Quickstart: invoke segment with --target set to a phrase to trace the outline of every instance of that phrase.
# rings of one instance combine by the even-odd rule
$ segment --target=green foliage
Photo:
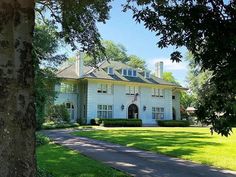
[[[96,125],[96,123],[95,119],[91,119],[90,122],[91,125]]]
[[[157,124],[162,127],[188,127],[190,125],[189,122],[190,121],[184,120],[157,120]]]
[[[189,93],[188,93],[184,91],[180,92],[180,103],[182,107],[183,108],[185,109],[190,106],[194,106],[193,105],[195,101],[194,95],[191,93],[193,92]],[[174,83],[178,85],[180,85],[176,79],[174,77],[172,72],[163,72],[163,79],[169,82]]]
[[[37,170],[37,172],[36,177],[55,177],[53,174],[42,168],[41,169],[38,165]]]
[[[95,122],[97,125],[101,125],[105,127],[141,127],[142,125],[142,120],[140,119],[118,119],[114,118],[108,119],[103,118],[105,119],[100,118],[96,118],[95,121]]]
[[[87,65],[93,66],[102,61],[107,59],[108,60],[120,61],[124,63],[126,63],[128,61],[128,57],[126,52],[127,52],[124,46],[120,44],[117,44],[112,41],[108,40],[104,40],[103,42],[102,40],[102,44],[105,50],[104,51],[100,51],[95,61],[92,56],[88,54],[85,54],[84,57],[84,64]]]
[[[163,72],[163,79],[167,81],[172,83],[177,84],[179,85],[178,81],[175,79],[172,72]]]
[[[127,52],[126,48],[121,44],[117,44],[112,41],[108,40],[105,40],[101,42],[105,50],[104,52],[102,51],[100,51],[95,61],[94,58],[87,54],[86,54],[83,56],[84,60],[84,64],[89,66],[93,66],[104,60],[120,61],[120,62],[128,64],[130,67],[143,69],[144,70],[146,68],[146,64],[144,60],[135,55],[128,55]],[[73,57],[69,59],[68,62],[75,61],[75,57]]]
[[[51,172],[55,177],[97,177],[95,176],[102,177],[127,177],[129,176],[125,174],[110,167],[109,167],[102,163],[92,159],[80,154],[81,153],[53,144],[49,144],[47,145],[41,146],[37,148],[37,162],[40,167],[46,170]]]
[[[33,54],[35,65],[35,78],[34,87],[36,95],[36,127],[38,131],[41,127],[45,120],[45,108],[49,105],[53,104],[54,98],[56,97],[56,93],[54,89],[55,84],[59,81],[56,77],[54,73],[55,70],[51,67],[59,65],[65,58],[63,55],[58,55],[54,54],[59,46],[58,42],[58,38],[56,38],[56,27],[50,24],[45,25],[37,21],[35,28],[33,42],[34,54]],[[39,67],[43,65],[43,67]]]
[[[128,61],[127,52],[126,48],[121,44],[115,44],[114,42],[107,40],[109,41],[103,41],[102,43],[105,49],[105,56],[103,56],[109,60],[120,61],[124,63],[126,63]]]
[[[186,107],[195,106],[193,105],[196,101],[196,100],[193,95],[186,92],[181,92],[180,95],[181,93],[180,98],[180,102],[184,109],[188,108]]]
[[[44,22],[46,17],[54,24],[58,24],[59,28],[58,29],[57,35],[65,40],[65,42],[71,45],[73,50],[77,49],[76,44],[79,44],[81,51],[85,51],[95,59],[99,51],[103,50],[100,39],[100,35],[96,26],[97,22],[105,23],[109,16],[109,11],[111,7],[109,4],[111,0],[89,1],[60,0],[62,1],[37,1],[36,12],[38,12],[38,16],[43,18],[42,19]],[[49,13],[50,15],[45,14]]]
[[[149,0],[139,1],[132,0],[125,6],[125,10],[129,9],[133,11],[133,16],[136,21],[140,23],[144,23],[145,27],[154,32],[159,37],[158,46],[162,48],[170,46],[176,46],[176,48],[184,46],[190,51],[193,57],[193,63],[198,66],[199,71],[204,71],[211,72],[211,75],[206,84],[204,84],[199,96],[197,108],[197,115],[201,121],[213,126],[212,130],[225,136],[229,135],[231,131],[231,126],[232,119],[236,119],[236,111],[235,107],[236,103],[236,91],[235,87],[236,83],[236,79],[235,75],[236,71],[236,26],[235,1],[210,1],[205,0],[201,1],[196,1],[192,0],[182,1],[175,0],[171,3],[165,2],[156,3],[156,1],[147,1]],[[182,56],[179,51],[174,51],[171,55],[171,61],[181,62]],[[221,112],[221,116],[217,115]],[[142,5],[142,8],[137,7]]]
[[[42,125],[42,129],[48,130],[49,129],[59,129],[70,128],[74,128],[79,127],[79,124],[78,123],[74,123],[58,122],[47,122]]]
[[[138,57],[139,56],[134,55],[130,55],[128,58],[128,60],[127,64],[132,67],[134,68],[138,68],[144,70],[145,70],[146,66],[146,65],[145,61]]]
[[[50,142],[50,139],[41,133],[37,132],[36,132],[35,136],[36,134],[36,145],[37,147],[40,146],[47,144]]]
[[[68,122],[66,123],[70,122],[70,115],[65,105],[64,104],[61,104],[57,105],[50,105],[47,109],[47,119],[48,121],[57,122]]]
[[[54,100],[56,96],[56,93],[54,89],[55,84],[59,81],[58,80],[55,76],[55,75],[51,70],[46,68],[42,69],[37,68],[35,72],[35,83],[36,101],[36,117],[37,125],[36,123],[37,129],[41,129],[42,124],[44,123],[46,114],[45,115],[45,110],[48,105],[53,104]]]

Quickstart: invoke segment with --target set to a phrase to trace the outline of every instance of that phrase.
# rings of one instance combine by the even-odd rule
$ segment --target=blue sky
[[[154,71],[154,65],[156,61],[164,61],[164,71],[168,71],[172,72],[174,76],[182,85],[186,86],[185,79],[187,71],[187,63],[184,61],[180,63],[173,63],[169,60],[171,52],[175,51],[175,47],[171,47],[163,49],[158,48],[156,44],[158,40],[154,33],[151,32],[144,28],[143,24],[137,24],[132,18],[132,12],[125,12],[127,13],[122,12],[121,1],[113,1],[112,4],[113,7],[110,12],[110,18],[106,24],[98,24],[98,28],[101,35],[104,40],[111,40],[115,42],[115,43],[119,43],[125,46],[128,54],[133,54],[138,56],[145,60],[147,64],[148,68]],[[183,48],[179,51],[181,51],[183,56],[186,55],[187,50]]]

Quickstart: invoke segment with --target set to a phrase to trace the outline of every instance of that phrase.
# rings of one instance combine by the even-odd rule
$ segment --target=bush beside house
[[[68,128],[72,128],[79,127],[79,124],[78,123],[74,123],[60,122],[47,122],[42,125],[42,129],[57,129]]]
[[[105,127],[141,127],[142,125],[142,120],[140,119],[115,119],[117,118],[110,119],[96,118],[91,120],[91,124],[96,125],[101,125]]]
[[[46,121],[51,122],[49,121],[56,122],[68,122],[66,123],[70,122],[70,115],[65,105],[63,104],[59,104],[61,105],[51,105],[47,110],[47,116]]]
[[[77,127],[80,125],[77,123],[71,123],[70,120],[70,115],[65,105],[63,104],[59,105],[52,105],[47,108],[46,118],[46,122],[42,124],[42,129],[53,129],[68,128]]]
[[[190,125],[189,121],[185,120],[157,120],[157,124],[162,127],[186,127],[190,126]]]

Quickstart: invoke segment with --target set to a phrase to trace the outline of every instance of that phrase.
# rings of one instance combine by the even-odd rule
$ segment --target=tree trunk
[[[34,70],[32,56],[32,40],[34,24],[34,6],[35,4],[33,0],[1,0],[0,3],[0,177],[28,177],[35,176],[36,172],[35,151],[35,113],[33,84],[34,78]]]

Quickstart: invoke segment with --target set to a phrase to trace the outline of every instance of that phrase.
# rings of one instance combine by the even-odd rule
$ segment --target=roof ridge
[[[67,69],[76,63],[73,63],[65,67],[56,73],[57,74],[58,74]]]

